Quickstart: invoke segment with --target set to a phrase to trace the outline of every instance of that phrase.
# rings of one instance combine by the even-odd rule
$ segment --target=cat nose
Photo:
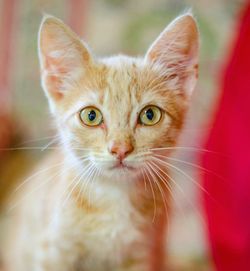
[[[131,143],[125,143],[111,142],[110,146],[109,147],[109,152],[114,156],[121,161],[129,154],[134,150],[134,148]]]

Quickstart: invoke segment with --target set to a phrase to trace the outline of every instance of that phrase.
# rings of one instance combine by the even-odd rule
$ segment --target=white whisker
[[[164,193],[162,189],[162,188],[158,182],[156,177],[159,177],[158,173],[156,171],[150,162],[147,163],[147,164],[151,170],[149,170],[150,174],[152,177],[160,192],[163,200],[164,205],[166,212],[168,211],[167,204],[165,200],[166,195],[164,195]]]
[[[218,152],[202,148],[194,147],[177,146],[173,147],[167,147],[151,148],[148,150],[153,151],[158,151],[175,150],[179,150],[190,151],[205,152],[214,154],[222,156],[227,157],[228,155]]]
[[[147,185],[145,177],[145,175],[142,169],[140,167],[140,171],[141,171],[144,183],[144,187],[146,193],[147,190]]]
[[[168,173],[164,171],[159,167],[158,166],[157,164],[152,161],[150,163],[153,167],[154,165],[153,170],[154,168],[155,172],[157,175],[162,181],[166,188],[169,192],[173,199],[174,199],[173,194],[173,192],[169,183],[162,175],[161,173],[163,173],[168,179],[172,180],[172,178]],[[160,170],[158,171],[156,171],[156,169]]]
[[[193,204],[189,199],[185,193],[184,192],[180,185],[169,175],[171,174],[169,174],[164,171],[159,167],[158,166],[157,164],[152,161],[151,163],[152,163],[163,173],[169,178],[169,180],[173,182],[173,183],[182,194],[187,201],[194,210],[196,210],[195,206]],[[179,210],[181,210],[183,214],[185,214],[182,209],[180,203],[179,205],[179,201],[175,200],[175,199],[172,195],[172,197],[175,201],[177,205]],[[200,213],[198,211],[198,213],[200,217]],[[171,189],[170,191],[173,193]]]
[[[179,184],[169,175],[168,175],[170,180],[174,183],[176,187],[180,190],[182,194],[193,209],[196,210],[197,213],[201,220],[204,221],[202,216],[195,206],[194,205],[190,200],[185,193],[181,188]],[[193,182],[195,182],[191,177],[184,172],[182,172],[182,174],[184,173],[186,177],[189,177],[187,178],[192,179]],[[157,157],[158,162],[160,162],[158,158]],[[178,207],[180,210],[182,209],[178,206]]]
[[[54,164],[54,165],[41,170],[40,170],[27,178],[20,184],[18,185],[12,193],[13,194],[14,194],[18,191],[27,183],[35,177],[39,175],[56,167],[63,165],[65,162],[66,161],[62,161],[62,162]],[[88,159],[88,158],[81,160],[84,161]],[[83,158],[86,156],[82,156],[79,158]]]
[[[18,146],[20,147],[25,144],[34,142],[43,141],[49,139],[54,139],[60,137],[57,135],[53,136],[42,137],[37,139],[28,140],[21,142],[23,143],[17,144],[19,145],[15,147],[19,147]]]
[[[170,167],[174,169],[178,172],[185,176],[187,178],[199,188],[208,195],[211,196],[207,190],[198,183],[190,176],[182,170],[175,166],[170,163],[169,163],[158,158],[153,156],[152,158],[158,161],[162,164],[166,166]]]
[[[45,181],[41,183],[37,186],[31,191],[25,194],[21,199],[22,200],[20,200],[11,206],[8,210],[8,212],[9,212],[19,205],[22,202],[35,192],[43,186],[48,183],[55,178],[55,177],[60,175],[68,169],[67,167],[67,169],[60,171],[55,174],[54,174],[49,178]]]
[[[225,181],[225,178],[224,178],[216,173],[210,170],[196,164],[189,162],[179,159],[166,156],[157,154],[155,154],[155,156],[170,160],[183,163],[184,164],[189,165],[198,169],[200,169],[215,176],[220,179],[224,181]]]
[[[168,211],[169,211],[168,206],[169,202],[166,202],[167,195],[164,192],[160,184],[158,182],[156,177],[157,175],[159,177],[158,173],[157,172],[154,168],[150,163],[150,162],[147,163],[150,168],[151,168],[150,173],[152,169],[152,173],[151,175],[155,181],[155,183],[157,186],[159,190],[160,191],[164,206],[166,215],[167,223],[167,230],[169,233],[170,226],[169,228],[169,223],[170,219]],[[156,174],[156,176],[154,175]]]
[[[62,203],[62,207],[66,207],[65,206],[69,199],[75,189],[79,184],[84,175],[83,173],[86,168],[84,168],[81,172],[81,173],[76,176],[71,182],[69,186],[68,184],[66,191],[72,184],[74,184],[72,188]],[[78,177],[78,181],[76,181],[77,179]]]
[[[95,165],[91,163],[91,164],[88,165],[87,170],[85,169],[86,170],[84,175],[85,179],[83,183],[82,181],[82,184],[81,184],[77,199],[78,200],[81,195],[85,193],[85,190],[88,185],[89,181],[90,178],[95,167]],[[82,202],[82,197],[81,199],[81,204]],[[84,191],[83,189],[84,187]]]
[[[41,151],[44,151],[45,150],[58,141],[59,141],[59,138],[55,138],[53,139],[42,148]]]
[[[148,168],[146,166],[142,169],[144,170],[145,168],[145,171],[144,171],[150,186],[153,198],[154,204],[154,212],[152,220],[152,222],[154,222],[156,215],[156,211],[157,207],[156,202],[155,193],[151,182],[147,172],[148,170]]]

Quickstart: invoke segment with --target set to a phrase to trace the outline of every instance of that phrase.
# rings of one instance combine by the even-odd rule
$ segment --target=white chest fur
[[[128,189],[115,187],[108,185],[99,185],[86,193],[89,202],[89,211],[78,206],[74,199],[70,199],[67,205],[62,209],[60,209],[59,214],[52,225],[52,236],[57,236],[57,241],[66,255],[75,255],[75,259],[69,259],[69,261],[79,261],[78,264],[86,270],[106,270],[119,265],[131,257],[131,253],[140,255],[144,251],[139,251],[135,253],[134,248],[144,242],[143,234],[140,232],[139,227],[143,220],[131,203],[129,196]],[[64,244],[60,243],[60,240],[64,240]]]

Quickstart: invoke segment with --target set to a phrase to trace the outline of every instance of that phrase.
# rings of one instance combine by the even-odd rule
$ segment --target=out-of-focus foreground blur
[[[24,150],[18,150],[0,151],[0,199],[3,200],[11,186],[25,175],[39,159],[45,155],[49,150],[40,151],[39,148],[47,145],[54,132],[53,124],[49,112],[46,99],[40,86],[39,69],[37,51],[37,33],[43,13],[49,13],[62,19],[72,27],[90,46],[96,54],[101,56],[122,53],[133,55],[143,55],[152,42],[171,20],[191,7],[200,27],[201,40],[200,63],[200,80],[193,98],[192,104],[182,138],[179,146],[199,147],[209,125],[209,119],[213,114],[220,92],[217,84],[234,36],[235,23],[239,12],[242,8],[243,0],[184,0],[102,0],[98,1],[56,0],[1,0],[0,6],[0,142],[0,148],[24,148]],[[206,243],[204,219],[203,220],[199,193],[201,189],[199,177],[201,169],[186,164],[178,164],[190,177],[182,174],[173,172],[174,178],[178,185],[175,192],[175,198],[168,244],[170,253],[170,259],[177,270],[212,270]],[[181,150],[176,154],[177,158],[196,164],[197,150],[186,152]],[[7,181],[9,185],[1,186]]]

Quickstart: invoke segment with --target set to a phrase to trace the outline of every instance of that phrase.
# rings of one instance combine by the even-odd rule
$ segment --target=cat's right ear
[[[198,63],[199,41],[199,33],[196,22],[191,13],[187,13],[178,17],[169,25],[165,29],[151,46],[146,55],[146,60],[161,67],[163,75],[166,79],[173,78],[177,88],[179,89],[179,93],[183,94],[185,97],[189,98],[193,91],[197,81],[198,73]]]
[[[38,43],[38,48],[41,71],[41,75],[42,85],[50,102],[54,103],[58,102],[63,98],[72,83],[73,84],[79,78],[90,65],[92,61],[92,58],[88,49],[72,30],[68,27],[60,20],[51,16],[45,16],[42,21],[39,32]]]

